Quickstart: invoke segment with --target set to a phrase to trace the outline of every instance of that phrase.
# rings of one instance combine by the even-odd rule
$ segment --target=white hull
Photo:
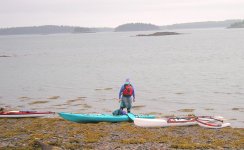
[[[228,127],[232,124],[228,123],[222,123],[221,125],[217,126],[211,126],[200,123],[197,124],[200,126],[206,128],[218,129],[221,128]]]
[[[167,123],[167,125],[165,127],[168,125],[169,126],[188,126],[197,125],[197,123],[195,122],[187,122],[183,123]]]
[[[167,121],[162,119],[148,119],[136,118],[134,119],[134,123],[136,126],[145,127],[161,127],[166,124],[167,124]]]
[[[136,118],[134,119],[134,123],[136,126],[143,127],[160,127],[177,126],[183,126],[200,125],[201,127],[210,128],[221,128],[225,127],[230,126],[230,123],[223,123],[224,119],[223,117],[217,116],[202,116],[198,117],[174,117],[170,118],[154,119],[148,119]]]
[[[167,118],[161,119],[149,119],[135,118],[134,123],[136,126],[145,127],[160,127],[177,126],[186,126],[195,125],[198,123],[195,121],[189,121],[185,119],[178,119],[174,121],[176,122],[168,122],[168,119]]]
[[[208,119],[210,120],[199,118],[196,120],[199,126],[206,128],[217,129],[227,127],[231,125],[230,123],[224,123],[223,120],[212,120]]]

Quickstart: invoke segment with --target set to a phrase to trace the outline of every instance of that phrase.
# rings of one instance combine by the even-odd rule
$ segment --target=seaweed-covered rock
[[[177,35],[182,33],[172,32],[154,32],[156,33],[148,34],[139,34],[135,36],[160,36],[173,35]]]
[[[153,149],[151,148],[158,149],[244,149],[244,128],[226,128],[215,130],[202,128],[198,126],[184,127],[153,128],[141,128],[136,126],[132,123],[76,123],[71,122],[58,118],[27,118],[23,119],[0,119],[0,149],[41,149],[45,148],[50,149]]]

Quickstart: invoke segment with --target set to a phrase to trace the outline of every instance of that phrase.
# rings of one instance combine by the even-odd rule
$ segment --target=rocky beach
[[[152,1],[144,0],[41,0],[0,0],[0,139],[0,150],[179,150],[244,150],[244,16],[244,0],[209,0],[205,1],[183,0],[156,0]]]
[[[118,123],[75,123],[64,120],[60,118],[27,118],[23,119],[0,119],[0,149],[47,149],[45,150],[54,149],[129,149],[244,149],[244,128],[231,128],[231,127],[219,129],[208,129],[197,126],[179,127],[155,128],[146,128],[136,127],[132,122]]]

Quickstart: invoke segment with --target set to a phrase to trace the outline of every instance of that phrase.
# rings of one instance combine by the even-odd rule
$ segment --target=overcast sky
[[[0,0],[0,27],[32,26],[35,25],[66,25],[90,27],[115,27],[121,24],[132,22],[137,22],[150,23],[158,25],[163,25],[186,22],[210,21],[230,19],[244,19],[244,0]]]

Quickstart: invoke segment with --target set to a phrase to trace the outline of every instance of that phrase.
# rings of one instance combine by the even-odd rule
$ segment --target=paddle
[[[130,113],[127,113],[127,115],[131,121],[134,121],[135,117],[136,118],[134,114]]]

